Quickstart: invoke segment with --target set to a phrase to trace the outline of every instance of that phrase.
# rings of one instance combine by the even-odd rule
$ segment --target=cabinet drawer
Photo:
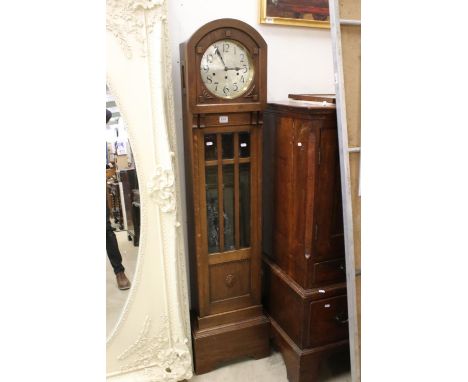
[[[346,279],[345,260],[344,258],[337,259],[321,262],[315,263],[313,269],[313,279],[315,284],[322,284],[336,282],[344,281]]]
[[[348,334],[347,295],[343,295],[310,303],[310,320],[309,341],[309,346],[316,346],[346,339]]]

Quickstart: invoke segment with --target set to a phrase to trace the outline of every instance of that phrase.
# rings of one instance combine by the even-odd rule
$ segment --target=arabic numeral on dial
[[[214,62],[213,61],[213,56],[212,54],[208,54],[207,58],[207,62],[210,63]]]
[[[226,85],[223,89],[224,94],[227,95],[229,92],[230,91],[228,87]]]
[[[245,83],[244,77],[242,74],[240,81],[240,82]]]
[[[244,71],[243,73],[247,73],[248,69],[247,70],[247,65],[243,64],[245,65],[243,65]]]
[[[213,81],[212,82],[212,78],[209,74],[206,78],[207,80],[207,82],[211,84]]]
[[[215,87],[215,91],[219,90],[218,89],[218,85],[219,83],[218,82],[214,82]]]
[[[240,55],[240,62],[244,62],[245,55],[242,53]]]
[[[229,44],[225,43],[224,45],[223,43],[223,52],[225,53],[229,51]]]
[[[202,69],[206,72],[205,73],[209,71],[209,66],[207,65],[203,65]]]
[[[233,83],[234,89],[232,90],[237,91],[238,91],[238,86],[236,82]]]

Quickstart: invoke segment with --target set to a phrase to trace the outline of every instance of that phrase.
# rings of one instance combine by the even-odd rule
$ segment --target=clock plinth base
[[[197,318],[192,318],[192,335],[195,371],[196,374],[203,374],[213,370],[222,363],[244,357],[251,357],[255,359],[263,358],[270,355],[269,333],[270,327],[270,320],[263,314],[254,318],[225,325],[217,326],[200,330],[197,323]]]

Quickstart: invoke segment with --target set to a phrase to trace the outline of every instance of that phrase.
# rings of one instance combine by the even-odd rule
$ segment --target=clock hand
[[[239,71],[240,70],[244,68],[237,67],[229,68],[231,67],[226,67],[227,72],[229,70],[235,70]]]
[[[218,47],[216,47],[215,50],[215,52],[219,57],[221,61],[225,68],[226,71],[227,69],[226,64],[225,64],[223,59],[219,51]]]

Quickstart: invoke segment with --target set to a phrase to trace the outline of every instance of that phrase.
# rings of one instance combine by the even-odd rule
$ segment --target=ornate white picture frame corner
[[[174,118],[170,55],[167,27],[167,5],[165,0],[107,0],[106,19],[107,83],[125,122],[135,159],[140,187],[141,215],[141,232],[139,252],[135,275],[128,298],[116,326],[107,340],[107,380],[116,382],[131,381],[151,382],[162,381],[172,382],[191,379],[193,373],[185,257],[181,220],[178,165],[176,155],[175,122]],[[164,110],[164,118],[160,117],[160,110]],[[153,68],[162,63],[163,68]]]

